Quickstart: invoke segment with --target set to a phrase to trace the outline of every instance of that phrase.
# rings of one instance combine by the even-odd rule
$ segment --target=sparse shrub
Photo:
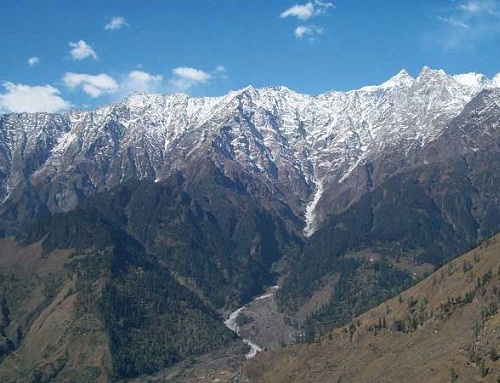
[[[490,352],[490,359],[493,361],[497,361],[500,357],[500,356],[497,351],[495,347],[493,347]]]
[[[485,363],[485,359],[482,359],[480,363],[480,373],[482,378],[486,377],[489,372],[489,370],[486,366]]]

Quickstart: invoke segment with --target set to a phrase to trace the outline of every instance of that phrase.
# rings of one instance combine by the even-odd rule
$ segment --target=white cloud
[[[334,7],[333,3],[319,0],[314,0],[302,5],[297,4],[287,9],[280,14],[280,18],[294,17],[304,21],[326,13],[329,9]],[[312,25],[299,25],[294,30],[294,35],[296,39],[301,40],[308,35],[310,41],[314,41],[314,35],[318,35],[323,33],[323,28]]]
[[[317,34],[321,34],[323,33],[323,29],[315,26],[313,25],[306,26],[304,25],[300,25],[302,26],[298,26],[294,31],[294,34],[296,38],[300,40],[304,38],[303,37],[307,36],[311,38],[315,35]]]
[[[333,3],[329,2],[325,2],[318,0],[314,0],[302,5],[296,4],[282,12],[280,15],[281,18],[295,17],[301,20],[307,20],[312,17],[320,15],[326,13],[328,9],[333,7]]]
[[[172,70],[172,75],[169,79],[165,79],[162,75],[155,75],[142,70],[137,69],[122,75],[116,79],[109,75],[104,73],[93,75],[88,74],[67,72],[62,79],[63,83],[69,88],[74,89],[82,89],[90,98],[95,98],[113,94],[113,97],[122,97],[127,95],[136,91],[151,93],[185,91],[196,85],[203,84],[214,78],[225,78],[227,71],[222,65],[218,65],[210,74],[199,69],[187,67],[179,67]]]
[[[108,30],[117,30],[122,28],[123,27],[128,25],[124,17],[120,16],[115,16],[117,17],[112,17],[110,21],[105,25],[105,29]]]
[[[80,88],[88,95],[92,98],[96,98],[106,94],[114,93],[118,90],[119,86],[117,82],[109,75],[102,73],[98,75],[80,74],[68,72],[63,76],[63,83],[70,88]]]
[[[226,79],[228,78],[227,73],[227,69],[222,65],[217,65],[214,70],[213,73],[214,76],[222,79]]]
[[[212,75],[201,70],[193,68],[187,67],[178,67],[172,70],[173,76],[170,82],[174,85],[174,87],[180,90],[186,90],[196,85],[205,83],[212,78]]]
[[[178,67],[173,70],[173,74],[180,77],[188,79],[193,81],[198,82],[204,83],[205,82],[211,78],[211,75],[201,70],[193,68],[187,67]]]
[[[119,81],[107,74],[103,73],[96,75],[72,73],[68,72],[63,77],[63,81],[66,86],[73,89],[82,89],[90,98],[95,98],[111,94],[115,94],[120,97],[136,91],[147,92],[156,92],[161,91],[163,83],[163,76],[159,75],[153,75],[143,71],[135,70],[121,77]]]
[[[302,20],[306,20],[312,17],[314,13],[314,7],[312,3],[308,3],[304,5],[299,5],[297,4],[289,8],[282,12],[280,16],[281,18],[292,17],[296,17]]]
[[[21,84],[15,84],[11,82],[6,82],[1,85],[6,89],[6,93],[0,93],[0,112],[8,113],[13,112],[17,113],[22,112],[49,112],[51,113],[61,111],[70,108],[72,104],[60,97],[60,90],[49,85],[37,86],[32,86]]]
[[[87,44],[84,40],[80,40],[76,43],[70,42],[69,45],[71,48],[70,53],[71,57],[75,60],[82,60],[88,57],[92,57],[93,59],[97,59],[97,56],[95,52],[91,46]]]
[[[40,60],[39,57],[34,56],[29,58],[28,58],[27,62],[30,67],[33,67],[38,64]]]
[[[128,74],[124,81],[122,85],[122,89],[127,93],[136,91],[147,92],[156,92],[160,90],[163,82],[163,76],[159,75],[152,75],[146,72],[142,71],[134,70]]]

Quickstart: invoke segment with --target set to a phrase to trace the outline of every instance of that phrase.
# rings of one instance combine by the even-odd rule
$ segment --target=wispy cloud
[[[327,13],[329,9],[334,7],[333,3],[317,0],[311,1],[304,4],[296,4],[286,9],[280,14],[280,18],[287,18],[291,17],[296,18],[299,20],[305,21],[320,15]],[[321,34],[324,32],[323,28],[315,25],[298,25],[294,30],[294,35],[297,40],[303,40],[304,37],[308,36],[308,41],[314,41],[314,36]]]
[[[125,26],[129,26],[128,25],[125,18],[121,16],[115,16],[117,17],[112,17],[109,22],[105,25],[105,30],[116,30],[120,29]]]
[[[294,30],[294,34],[296,38],[300,40],[304,38],[305,37],[309,37],[309,39],[314,39],[314,35],[322,34],[323,33],[323,29],[313,25],[300,25]]]
[[[435,14],[434,17],[438,22],[436,26],[436,30],[429,35],[429,40],[439,44],[446,49],[459,49],[463,47],[467,47],[470,43],[494,37],[500,36],[500,0],[471,0],[455,3],[457,2],[450,3],[449,7]]]
[[[36,86],[32,86],[21,84],[17,84],[10,82],[4,82],[2,85],[6,91],[5,93],[0,93],[0,113],[41,112],[47,112],[52,113],[68,109],[72,106],[70,103],[62,98],[58,89],[48,85]]]
[[[68,72],[63,76],[63,81],[66,86],[70,88],[81,88],[86,94],[92,98],[96,98],[106,94],[114,93],[118,90],[119,86],[115,79],[108,75],[103,73],[96,75],[84,74],[80,74]]]
[[[472,28],[471,27],[468,23],[459,19],[452,17],[437,16],[437,19],[452,26],[457,27],[468,29]]]
[[[82,60],[88,57],[92,57],[93,59],[97,59],[97,55],[91,46],[87,44],[84,40],[79,40],[79,41],[75,43],[70,41],[69,45],[72,49],[70,51],[70,56],[75,60]]]
[[[227,71],[227,69],[222,65],[218,65],[216,66],[214,71],[217,73],[226,73]]]
[[[202,70],[189,67],[178,67],[172,70],[173,78],[169,81],[176,89],[181,91],[185,91],[192,87],[196,85],[203,84],[207,83],[212,77],[212,75]]]
[[[317,0],[315,0],[302,5],[296,4],[287,9],[280,14],[280,18],[295,17],[301,20],[307,20],[313,17],[326,13],[328,9],[333,7],[333,3],[329,2],[325,2]]]
[[[37,65],[40,61],[39,57],[33,56],[28,58],[27,62],[30,67],[33,67]]]
[[[228,79],[227,70],[223,65],[217,65],[214,70],[213,73],[214,76],[223,79]]]
[[[498,5],[496,1],[492,0],[473,0],[475,1],[470,1],[463,3],[459,5],[460,10],[470,14],[478,14],[482,13],[494,15],[498,15]]]

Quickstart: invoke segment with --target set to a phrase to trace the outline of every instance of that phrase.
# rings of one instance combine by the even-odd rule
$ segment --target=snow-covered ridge
[[[45,154],[30,162],[29,180],[34,186],[47,184],[47,180],[59,184],[58,191],[47,203],[53,211],[68,210],[74,207],[78,199],[74,188],[85,188],[84,194],[113,187],[131,176],[159,181],[176,170],[185,170],[202,158],[209,158],[224,172],[232,172],[229,163],[236,164],[250,174],[257,175],[285,195],[303,215],[308,236],[317,228],[317,208],[321,203],[323,194],[345,180],[357,166],[387,151],[406,153],[413,148],[423,146],[437,137],[450,119],[458,115],[469,101],[482,90],[500,87],[500,73],[491,80],[480,74],[449,75],[442,71],[424,67],[415,79],[404,70],[382,84],[345,92],[333,91],[318,95],[299,94],[285,87],[255,88],[251,86],[217,97],[196,98],[181,94],[168,95],[135,93],[120,102],[90,111],[71,111],[62,116],[39,113],[0,115],[0,175],[5,173],[5,180],[0,182],[0,201],[7,199],[10,191],[27,175],[18,164],[38,150],[46,150]]]

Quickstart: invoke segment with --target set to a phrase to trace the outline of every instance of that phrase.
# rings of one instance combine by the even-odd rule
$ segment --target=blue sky
[[[332,90],[347,90],[383,82],[404,68],[414,75],[425,65],[451,73],[480,72],[491,78],[500,71],[500,0],[415,0],[411,1],[367,0],[45,0],[2,0],[0,4],[0,31],[2,51],[0,62],[0,112],[45,110],[60,111],[70,107],[89,108],[117,101],[133,91],[170,93],[182,92],[197,96],[221,95],[232,89],[242,88],[251,84],[257,87],[283,85],[299,92],[317,94]]]

